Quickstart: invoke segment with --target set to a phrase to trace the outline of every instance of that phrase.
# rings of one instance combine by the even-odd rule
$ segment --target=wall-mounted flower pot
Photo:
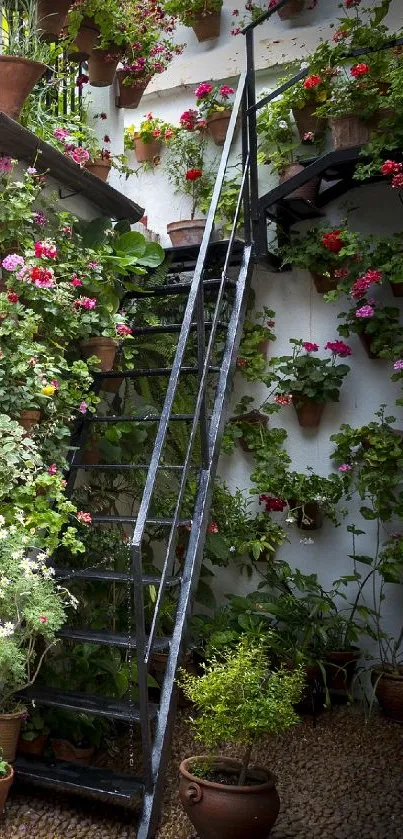
[[[204,41],[219,37],[221,26],[221,9],[220,11],[216,11],[204,13],[200,13],[193,19],[192,28],[199,42],[204,42]]]
[[[134,140],[134,149],[136,158],[139,163],[149,162],[152,163],[155,158],[159,158],[161,152],[162,144],[160,140],[154,139],[149,142],[145,142],[138,138]]]
[[[289,0],[287,4],[278,10],[278,14],[281,20],[288,20],[293,19],[299,15],[304,10],[305,0]]]
[[[371,680],[374,687],[376,697],[386,717],[391,720],[396,722],[403,723],[403,668],[399,667],[397,672],[387,669],[373,669],[371,676]]]
[[[316,501],[307,502],[303,505],[295,499],[291,499],[288,501],[291,514],[295,517],[298,528],[305,531],[314,531],[320,529],[323,524],[323,512],[320,503]]]
[[[95,748],[93,747],[84,748],[75,746],[67,740],[61,739],[52,739],[50,740],[55,759],[63,761],[77,763],[83,765],[90,765],[92,759],[95,753]]]
[[[97,438],[90,438],[87,443],[82,453],[81,462],[85,465],[98,465],[100,461],[100,453],[99,442]]]
[[[41,410],[26,410],[22,411],[18,419],[19,424],[28,432],[32,431],[33,428],[40,422],[41,416]]]
[[[5,777],[0,778],[0,814],[4,811],[5,806],[9,793],[9,792],[14,780],[14,770],[10,765],[8,773]]]
[[[0,55],[0,110],[13,119],[17,120],[20,114],[21,109],[26,99],[34,87],[46,70],[46,66],[44,64],[15,56]]]
[[[220,146],[224,145],[229,124],[231,116],[231,110],[228,109],[224,111],[212,113],[207,119],[207,123],[209,132],[216,145]]]
[[[379,359],[378,355],[372,351],[372,345],[373,337],[364,332],[358,334],[361,342],[364,347],[367,354],[370,359]]]
[[[44,753],[47,741],[47,735],[39,735],[32,740],[26,740],[22,737],[19,738],[18,743],[17,749],[18,753],[29,755],[42,756]]]
[[[403,282],[401,283],[395,283],[391,282],[390,285],[394,298],[395,297],[399,298],[403,297]]]
[[[361,653],[357,647],[353,649],[327,652],[325,665],[326,673],[326,682],[329,690],[346,691],[351,685]]]
[[[100,87],[112,86],[116,74],[116,70],[121,56],[117,48],[112,45],[109,50],[94,49],[91,54],[88,61],[88,68],[89,82],[91,86]]]
[[[2,751],[2,755],[3,759],[10,763],[15,760],[17,745],[19,739],[22,721],[23,711],[19,711],[8,714],[0,713],[0,747]]]
[[[205,219],[194,219],[192,220],[183,220],[170,223],[167,226],[167,232],[171,239],[172,245],[175,247],[190,245],[200,245],[202,241],[205,227]]]
[[[68,59],[75,63],[81,63],[88,60],[93,51],[99,35],[99,30],[94,21],[89,18],[84,18],[73,44],[73,48],[69,48],[68,55]]]
[[[262,413],[256,410],[238,416],[233,419],[233,422],[245,424],[253,428],[260,428],[264,429],[267,428],[269,418],[268,415]],[[238,441],[240,446],[244,452],[248,453],[252,451],[246,440],[241,436]]]
[[[336,289],[339,281],[335,278],[333,269],[326,274],[321,274],[317,272],[312,271],[310,272],[316,289],[318,293],[323,294]]]
[[[318,178],[313,178],[305,184],[297,188],[284,198],[283,200],[303,199],[309,201],[314,204],[318,193],[320,182]],[[305,167],[298,163],[294,163],[286,166],[279,172],[279,180],[281,184],[303,171],[304,171]]]
[[[212,760],[205,755],[184,760],[179,767],[180,775],[179,796],[182,805],[200,839],[209,839],[213,836],[225,839],[266,839],[278,816],[280,805],[275,776],[267,770],[255,767],[248,772],[248,778],[251,783],[247,786],[237,786],[230,783],[233,778],[239,777],[241,762],[231,758],[218,756],[213,760],[212,771],[217,770],[220,776],[228,774],[228,784],[213,782],[192,774],[192,765],[205,763]]]
[[[130,76],[129,72],[125,70],[118,70],[116,75],[119,83],[119,95],[116,100],[116,108],[136,109],[139,105],[144,92],[149,84],[150,78],[129,84],[124,84],[124,80]]]
[[[326,402],[320,402],[295,394],[293,397],[293,404],[300,426],[306,428],[316,428],[319,426],[322,414],[325,407]]]
[[[111,168],[111,164],[110,160],[104,159],[98,159],[93,161],[85,163],[85,169],[90,172],[104,182],[106,182],[110,172]]]
[[[124,377],[119,377],[117,378],[112,378],[104,379],[102,383],[102,391],[109,393],[114,393],[114,394],[118,393],[124,381]]]
[[[292,108],[293,116],[299,133],[300,139],[303,140],[305,134],[312,132],[314,135],[315,139],[323,137],[326,131],[328,123],[328,119],[314,116],[314,112],[318,106],[316,103],[307,103],[303,108]]]
[[[118,346],[117,340],[107,337],[96,336],[80,342],[80,346],[82,355],[86,359],[92,356],[96,356],[100,361],[100,368],[102,372],[112,372]]]
[[[49,42],[53,42],[57,41],[66,22],[68,12],[72,4],[72,0],[37,0],[37,23],[41,40]]]
[[[352,147],[364,145],[368,143],[370,136],[370,130],[367,124],[360,120],[358,116],[352,115],[331,119],[330,122],[334,149],[339,150]]]

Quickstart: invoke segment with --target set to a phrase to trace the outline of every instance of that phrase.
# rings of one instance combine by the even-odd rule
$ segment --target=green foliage
[[[165,0],[164,4],[164,8],[166,12],[179,20],[186,26],[191,27],[196,20],[200,17],[204,17],[221,10],[223,4],[223,0],[194,0],[187,0],[186,5],[180,0]]]
[[[189,131],[185,129],[179,129],[167,143],[167,150],[164,159],[164,167],[169,180],[175,188],[175,192],[188,196],[191,201],[191,211],[190,218],[193,219],[197,210],[204,206],[207,198],[211,194],[217,168],[216,159],[208,164],[205,159],[207,137],[204,131]],[[194,180],[189,180],[186,176],[189,170],[201,170],[202,175]]]
[[[369,306],[373,313],[369,316],[363,317],[357,316],[357,312],[363,307],[368,305],[368,301],[364,297],[355,303],[350,309],[339,314],[338,318],[344,320],[338,328],[338,333],[344,337],[348,337],[352,334],[360,334],[365,336],[369,339],[371,352],[376,356],[382,358],[394,359],[403,353],[403,328],[400,324],[399,319],[400,313],[398,307],[386,306],[376,303]]]
[[[349,366],[345,364],[336,364],[336,352],[331,352],[330,358],[324,359],[319,358],[314,355],[315,350],[307,349],[304,341],[297,339],[290,339],[293,349],[292,355],[271,358],[268,374],[266,378],[271,383],[275,382],[278,393],[286,395],[291,394],[298,406],[298,400],[306,398],[318,402],[338,401],[343,380],[350,370]],[[315,344],[307,344],[308,347],[319,347]]]
[[[268,343],[275,340],[275,335],[273,331],[275,311],[263,306],[263,311],[257,312],[253,312],[253,317],[246,317],[244,324],[243,333],[238,353],[237,366],[242,375],[249,381],[257,381],[261,379],[267,367],[267,361]]]

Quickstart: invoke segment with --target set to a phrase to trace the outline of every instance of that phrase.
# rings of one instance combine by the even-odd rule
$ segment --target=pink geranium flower
[[[92,523],[92,518],[90,513],[82,511],[77,512],[77,519],[78,519],[80,523],[88,525]]]
[[[338,471],[343,472],[348,472],[352,470],[352,467],[348,464],[343,464],[338,467]]]
[[[77,308],[82,308],[88,310],[92,310],[96,308],[97,302],[96,298],[81,297],[74,301],[73,306]]]
[[[303,348],[309,353],[313,352],[317,352],[319,350],[319,346],[315,343],[307,342],[303,342]]]
[[[356,310],[355,315],[358,318],[363,318],[363,319],[372,317],[373,316],[375,312],[374,308],[370,305],[365,305]]]
[[[11,157],[1,154],[0,155],[0,172],[4,174],[10,174],[13,168],[13,162]]]
[[[197,99],[201,99],[207,96],[211,93],[213,89],[213,85],[210,83],[204,82],[199,85],[194,92],[194,93],[197,98]]]
[[[2,263],[2,267],[8,271],[12,272],[25,265],[23,257],[17,254],[9,254],[3,259]]]

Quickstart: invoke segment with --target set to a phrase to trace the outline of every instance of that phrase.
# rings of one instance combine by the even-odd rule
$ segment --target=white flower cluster
[[[3,624],[0,621],[0,638],[2,638],[3,639],[12,635],[14,631],[14,626],[11,622],[7,622]]]

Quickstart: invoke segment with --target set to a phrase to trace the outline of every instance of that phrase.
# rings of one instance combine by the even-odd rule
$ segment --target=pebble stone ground
[[[271,768],[277,775],[282,808],[270,839],[403,839],[403,727],[387,721],[379,714],[374,714],[367,724],[358,708],[339,708],[319,716],[315,729],[309,716],[283,736],[262,739],[254,755],[256,763]],[[15,789],[0,823],[0,839],[132,839],[136,836],[132,817],[123,811],[79,799]],[[198,753],[186,723],[186,713],[181,712],[176,725],[170,766],[168,774],[163,817],[157,839],[196,839],[177,799],[177,768],[181,758]]]

